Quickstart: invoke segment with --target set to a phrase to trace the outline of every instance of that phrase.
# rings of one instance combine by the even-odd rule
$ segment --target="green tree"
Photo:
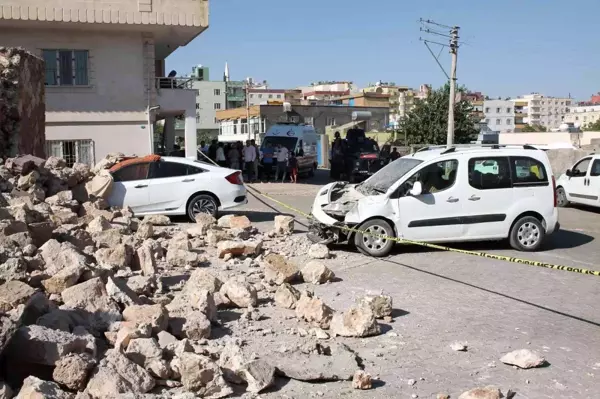
[[[588,125],[583,126],[583,130],[586,131],[600,131],[600,119],[592,123],[586,124]]]
[[[447,143],[447,131],[449,92],[449,85],[447,84],[437,90],[433,90],[425,100],[416,100],[415,106],[400,123],[396,146],[404,144],[404,137],[407,137],[407,144],[423,144],[442,145]],[[476,139],[478,132],[477,121],[473,114],[473,107],[470,102],[462,100],[455,104],[454,115],[454,144],[467,144]],[[467,88],[461,87],[456,91],[467,92]]]

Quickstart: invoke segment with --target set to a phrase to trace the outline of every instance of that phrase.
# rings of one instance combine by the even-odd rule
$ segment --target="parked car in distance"
[[[343,182],[336,182],[325,186],[318,192],[311,210],[315,220],[310,227],[309,238],[317,242],[353,242],[361,252],[374,256],[387,256],[396,242],[384,237],[398,237],[421,242],[452,242],[508,239],[512,247],[521,251],[534,251],[540,248],[545,237],[559,228],[555,183],[549,160],[545,152],[529,146],[476,146],[447,148],[425,148],[390,163],[361,184],[353,185]],[[348,227],[361,231],[352,233],[341,227]]]
[[[114,182],[108,201],[109,205],[122,207],[129,206],[136,216],[155,214],[174,215],[186,215],[193,221],[198,213],[207,213],[217,217],[218,211],[240,206],[247,203],[246,190],[242,179],[241,172],[216,166],[200,161],[177,157],[148,156],[148,157],[130,159],[115,165],[110,169]]]
[[[569,203],[580,204],[597,207],[600,207],[600,154],[591,154],[576,162],[574,166],[561,175],[557,181],[557,191],[558,205],[565,208]]]

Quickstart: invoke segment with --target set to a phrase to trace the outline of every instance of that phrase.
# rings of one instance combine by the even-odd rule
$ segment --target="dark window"
[[[593,176],[600,176],[600,159],[596,159],[593,163],[590,175]]]
[[[578,177],[587,175],[587,171],[591,160],[591,158],[585,158],[577,163],[573,168],[572,171],[572,176],[576,176]]]
[[[48,86],[84,86],[89,84],[88,67],[88,62],[89,54],[87,50],[43,50],[43,56],[45,63],[45,84]]]
[[[534,159],[527,157],[510,157],[511,165],[512,171],[511,169],[513,183],[516,187],[523,184],[541,184],[548,185],[548,177],[544,165],[540,162]]]
[[[203,172],[202,169],[192,166],[180,163],[172,162],[161,161],[153,164],[151,176],[154,178],[162,178],[177,177],[201,173]]]
[[[448,160],[439,162],[426,166],[415,173],[404,183],[400,190],[401,196],[405,195],[412,187],[416,181],[420,181],[422,185],[422,189],[424,194],[428,193],[433,194],[446,190],[453,186],[456,180],[456,176],[458,168],[458,160]]]
[[[472,187],[480,190],[509,188],[512,186],[509,165],[508,158],[504,157],[491,157],[487,158],[474,158],[470,159],[468,165],[469,183]]]
[[[116,171],[112,174],[115,182],[125,182],[139,180],[143,180],[147,178],[150,164],[148,163],[140,163],[126,166]]]

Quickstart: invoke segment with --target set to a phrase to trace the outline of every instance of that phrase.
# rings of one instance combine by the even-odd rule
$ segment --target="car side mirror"
[[[569,177],[573,175],[573,172],[569,169],[567,169],[565,173],[567,177],[568,175]]]
[[[422,194],[423,187],[421,182],[418,181],[414,183],[412,188],[409,192],[411,196],[418,196]]]

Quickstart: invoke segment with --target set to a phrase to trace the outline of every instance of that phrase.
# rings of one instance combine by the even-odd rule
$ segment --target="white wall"
[[[74,49],[89,50],[89,69],[90,85],[86,87],[46,87],[46,102],[47,112],[97,112],[144,111],[146,107],[145,100],[145,85],[143,51],[143,41],[141,33],[122,33],[52,30],[35,30],[3,29],[1,36],[2,46],[21,46],[40,56],[43,49]],[[107,113],[106,120],[110,122],[111,116]]]
[[[543,145],[560,144],[564,143],[569,144],[573,143],[571,137],[576,137],[576,133],[560,132],[537,132],[525,133],[505,133],[499,134],[499,144],[536,144]],[[583,132],[579,134],[579,145],[590,145],[592,139],[600,139],[600,132]]]
[[[504,100],[485,100],[483,106],[483,110],[488,127],[493,131],[502,132],[512,132],[515,128],[515,115],[514,104],[512,101]]]

